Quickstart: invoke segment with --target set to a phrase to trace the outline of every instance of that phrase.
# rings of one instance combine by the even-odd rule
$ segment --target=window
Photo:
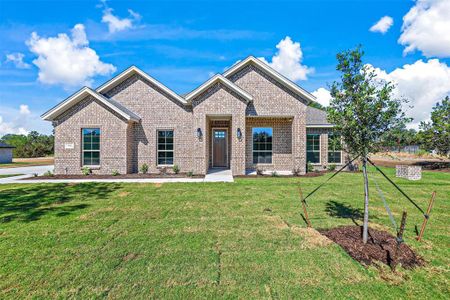
[[[173,130],[159,130],[157,133],[158,138],[157,143],[157,164],[160,165],[173,165],[173,159],[174,155],[173,150]]]
[[[265,164],[272,164],[272,128],[252,128],[253,140],[253,163],[256,164],[260,163]]]
[[[307,162],[314,163],[320,163],[320,135],[318,134],[307,134],[307,141],[306,145],[307,149]]]
[[[83,166],[100,166],[100,128],[82,128],[82,156]]]
[[[328,137],[328,162],[331,163],[335,163],[340,164],[341,162],[342,147],[341,142],[341,136],[339,135],[333,134],[329,134]]]

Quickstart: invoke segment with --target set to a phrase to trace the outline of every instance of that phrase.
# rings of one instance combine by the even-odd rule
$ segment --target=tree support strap
[[[337,171],[330,177],[324,182],[321,184],[315,189],[306,196],[303,200],[303,201],[306,205],[306,199],[316,192],[318,190],[330,180],[339,173],[343,170],[350,164],[360,156],[357,156],[354,158],[342,167]]]
[[[390,183],[404,196],[418,209],[419,209],[427,220],[429,216],[418,206],[418,205],[401,189],[377,166],[368,158],[367,159],[371,165],[373,165]]]
[[[394,231],[398,233],[399,231],[396,223],[391,211],[383,194],[375,178],[372,178],[373,182],[374,182],[381,199],[382,199],[389,218],[393,226]]]

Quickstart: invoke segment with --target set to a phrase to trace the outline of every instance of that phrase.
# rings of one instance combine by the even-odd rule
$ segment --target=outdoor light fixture
[[[202,136],[202,132],[201,128],[197,128],[196,135],[197,133],[197,138],[201,138]]]
[[[242,133],[240,128],[237,128],[237,138],[240,140],[242,137]]]

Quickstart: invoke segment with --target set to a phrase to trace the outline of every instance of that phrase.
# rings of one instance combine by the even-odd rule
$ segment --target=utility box
[[[396,165],[396,177],[404,178],[410,180],[420,180],[421,178],[421,173],[422,169],[421,166],[405,165]]]

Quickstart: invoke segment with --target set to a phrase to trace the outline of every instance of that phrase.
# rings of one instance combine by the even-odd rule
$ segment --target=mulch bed
[[[302,175],[297,175],[299,176],[291,175],[283,175],[279,174],[276,176],[272,176],[271,174],[263,175],[236,175],[232,177],[237,178],[259,178],[278,177],[288,178],[295,177],[316,177],[325,175],[328,172],[312,172]]]
[[[123,174],[115,176],[111,175],[98,175],[94,174],[86,175],[64,175],[44,176],[40,176],[21,179],[23,180],[50,179],[109,179],[144,179],[167,178],[204,178],[204,175],[194,175],[190,177],[183,173],[177,174]]]
[[[413,251],[409,246],[404,243],[400,244],[397,251],[397,243],[396,238],[387,232],[369,228],[369,238],[367,244],[363,244],[362,239],[362,226],[346,226],[336,228],[318,231],[339,245],[353,258],[365,266],[368,266],[377,261],[384,263],[394,269],[397,264],[401,264],[405,268],[410,269],[415,267],[424,265],[424,260]]]

